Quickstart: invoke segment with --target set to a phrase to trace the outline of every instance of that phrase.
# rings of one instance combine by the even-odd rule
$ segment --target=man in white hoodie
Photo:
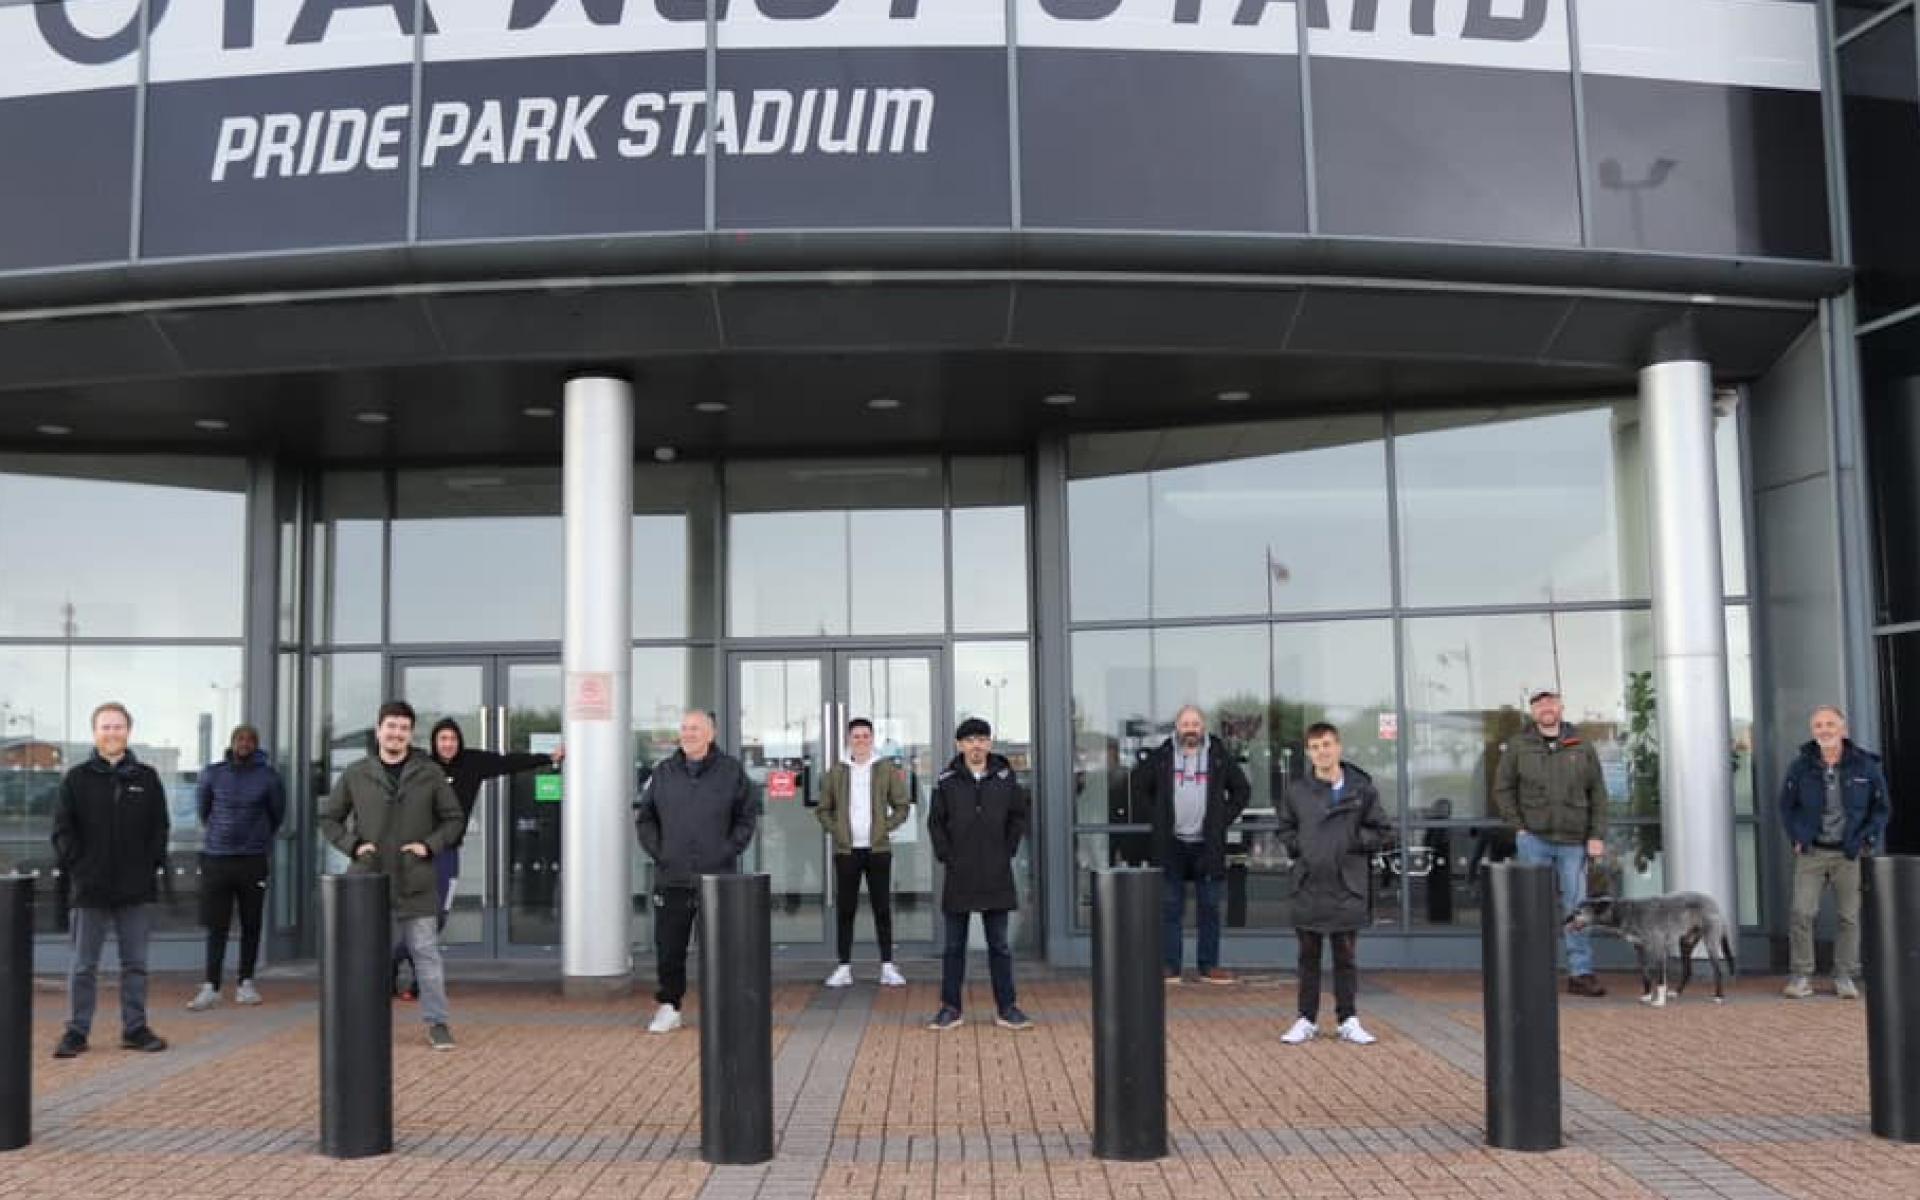
[[[864,717],[852,719],[847,728],[849,757],[833,767],[822,784],[820,803],[815,811],[820,824],[835,840],[835,906],[838,966],[825,982],[828,987],[847,987],[853,983],[851,964],[853,934],[861,880],[865,878],[882,963],[878,981],[884,986],[904,986],[905,981],[893,963],[890,834],[911,817],[911,802],[907,782],[897,762],[874,755],[874,726]]]

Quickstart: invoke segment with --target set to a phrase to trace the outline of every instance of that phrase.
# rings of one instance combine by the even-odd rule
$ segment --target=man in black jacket
[[[1214,984],[1232,984],[1233,975],[1219,966],[1220,938],[1219,884],[1226,876],[1225,849],[1226,831],[1244,812],[1252,792],[1248,780],[1223,741],[1206,733],[1204,715],[1197,706],[1187,705],[1175,717],[1175,734],[1141,763],[1138,791],[1150,823],[1153,860],[1164,871],[1163,949],[1166,982],[1176,984],[1181,980],[1186,882],[1193,881],[1198,925],[1196,956],[1199,980]]]
[[[207,932],[204,983],[186,1007],[191,1011],[207,1011],[218,1004],[230,923],[236,907],[239,911],[241,932],[235,1001],[246,1006],[263,1002],[253,981],[262,931],[272,841],[286,814],[286,795],[281,779],[259,747],[258,730],[244,723],[232,731],[228,755],[202,769],[197,790],[198,811],[203,832],[201,883],[202,919]]]
[[[1009,914],[1019,906],[1012,863],[1029,825],[1029,800],[1006,758],[992,753],[991,727],[983,719],[967,718],[956,731],[958,753],[936,783],[926,824],[935,856],[944,867],[942,908],[945,915],[941,1008],[928,1026],[935,1030],[953,1029],[963,1024],[963,992],[967,945],[972,913],[981,913],[998,1025],[1013,1030],[1031,1029],[1032,1021],[1017,1007],[1008,937]]]
[[[681,1027],[680,1009],[686,989],[687,952],[697,912],[699,877],[705,874],[733,874],[739,870],[739,858],[754,836],[759,811],[745,773],[738,760],[714,748],[715,727],[711,714],[695,709],[682,716],[678,750],[654,768],[642,792],[635,819],[640,844],[656,864],[656,881],[652,892],[659,1006],[647,1029],[651,1033],[666,1034]]]
[[[86,1051],[97,999],[97,969],[109,928],[115,933],[121,972],[122,1048],[159,1052],[168,1044],[147,1025],[147,951],[157,890],[156,873],[165,866],[171,828],[164,786],[153,768],[137,761],[128,746],[132,723],[128,709],[114,701],[97,707],[91,716],[95,754],[64,775],[51,831],[56,861],[71,888],[73,953],[68,979],[70,1016],[53,1057],[70,1059]]]

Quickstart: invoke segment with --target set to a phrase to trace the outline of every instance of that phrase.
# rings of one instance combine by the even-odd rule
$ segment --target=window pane
[[[1912,566],[1920,557],[1920,472],[1914,471],[1915,447],[1920,445],[1920,317],[1904,320],[1859,339],[1862,384],[1878,547],[1879,621],[1890,624],[1920,620],[1920,574]]]
[[[1075,820],[1084,823],[1127,823],[1136,820],[1131,795],[1131,773],[1138,755],[1154,743],[1155,723],[1151,717],[1152,693],[1150,635],[1145,630],[1081,632],[1072,635],[1072,721],[1074,732]],[[1144,861],[1143,841],[1137,855],[1129,861]]]
[[[1409,604],[1424,606],[1585,601],[1643,597],[1649,594],[1642,451],[1635,406],[1624,403],[1545,413],[1497,409],[1404,414],[1396,419],[1396,447],[1405,595]]]
[[[1170,738],[1177,710],[1190,704],[1199,706],[1206,717],[1208,731],[1219,737],[1247,775],[1253,791],[1248,808],[1271,811],[1273,750],[1270,733],[1269,628],[1264,625],[1156,630],[1153,635],[1152,716],[1153,734],[1143,748],[1153,750]]]
[[[396,480],[396,514],[392,535],[392,640],[399,643],[557,641],[562,629],[563,530],[559,470],[548,468],[455,468],[400,472]]]
[[[635,638],[668,638],[711,635],[714,615],[713,585],[717,579],[717,556],[715,548],[715,511],[718,500],[713,470],[703,465],[638,466],[635,471],[632,555],[632,631]]]
[[[1727,610],[1728,681],[1731,723],[1730,737],[1733,756],[1733,796],[1736,813],[1745,816],[1753,815],[1755,800],[1755,709],[1752,682],[1752,662],[1750,612],[1746,606],[1730,606]]]
[[[736,637],[793,635],[806,636],[845,635],[848,631],[848,555],[847,512],[779,512],[734,514],[729,520],[729,632]]]
[[[387,514],[386,478],[381,472],[332,472],[321,483],[319,516],[312,535],[314,637],[318,644],[376,644],[382,640],[382,607],[384,596],[384,521]]]
[[[0,635],[26,637],[241,637],[245,569],[246,476],[244,462],[230,459],[95,458],[11,455],[0,457]]]
[[[1502,745],[1525,727],[1528,695],[1542,687],[1559,687],[1569,720],[1598,751],[1616,818],[1628,815],[1627,759],[1624,745],[1630,673],[1652,670],[1651,616],[1642,612],[1512,615],[1408,620],[1405,625],[1406,696],[1412,725],[1406,740],[1412,790],[1410,801],[1416,820],[1496,817],[1490,793]]]
[[[1917,59],[1914,10],[1898,14],[1838,50],[1856,295],[1862,321],[1883,316],[1920,301],[1920,224],[1913,219],[1920,204],[1920,78],[1920,63]]]
[[[942,510],[935,509],[855,511],[849,514],[852,577],[848,585],[853,633],[864,635],[942,633],[946,626],[945,552]],[[969,572],[983,572],[1004,586],[1011,575],[992,560],[969,564]]]
[[[1305,756],[1305,728],[1325,720],[1340,730],[1344,758],[1369,773],[1387,811],[1399,812],[1397,768],[1398,731],[1395,705],[1392,626],[1387,620],[1274,625],[1272,632],[1272,717],[1275,790],[1286,780],[1303,777],[1310,768]]]
[[[1028,628],[1027,537],[1027,512],[1023,505],[1002,507],[956,508],[951,512],[953,583],[953,628],[960,633],[1023,632]]]
[[[346,767],[372,753],[375,718],[383,697],[382,658],[376,653],[314,655],[310,682],[312,691],[309,780],[312,794],[312,807],[316,810]],[[317,874],[337,873],[347,866],[346,857],[317,836],[313,841]]]
[[[1133,616],[1130,593],[1139,577],[1150,577],[1152,616],[1214,616],[1386,606],[1389,600],[1386,468],[1380,419],[1369,416],[1087,436],[1072,441],[1069,493],[1070,554],[1075,565],[1074,619]],[[1148,510],[1146,552],[1138,553],[1139,532],[1126,529],[1143,502]],[[1119,591],[1113,601],[1098,593],[1109,586]]]
[[[1723,585],[1727,596],[1744,595],[1748,588],[1747,574],[1745,505],[1747,492],[1741,450],[1739,413],[1735,408],[1716,415],[1715,432],[1716,481],[1722,548]]]

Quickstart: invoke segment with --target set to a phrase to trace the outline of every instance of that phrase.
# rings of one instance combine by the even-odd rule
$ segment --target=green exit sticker
[[[563,797],[563,774],[537,774],[534,779],[535,787],[534,800],[540,803],[559,803]]]

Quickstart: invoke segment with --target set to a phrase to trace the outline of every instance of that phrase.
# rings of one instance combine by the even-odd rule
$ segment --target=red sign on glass
[[[769,800],[794,800],[798,792],[798,778],[796,772],[785,770],[773,770],[768,773],[766,780],[766,794]]]

